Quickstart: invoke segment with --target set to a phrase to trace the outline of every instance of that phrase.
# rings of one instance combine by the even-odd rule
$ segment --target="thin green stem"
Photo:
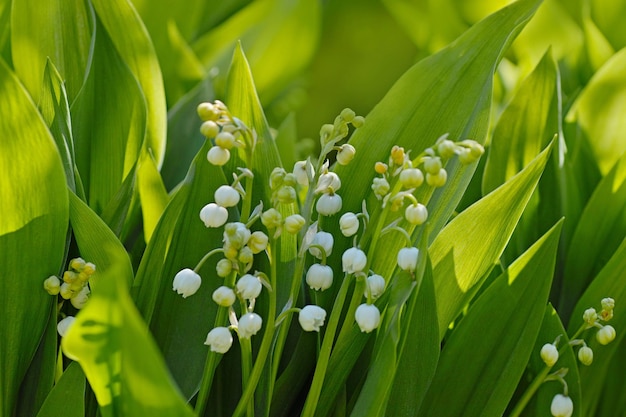
[[[206,254],[204,256],[198,263],[194,268],[194,272],[198,273],[198,272],[209,258],[215,254],[224,252],[223,248],[217,248],[212,250]]]
[[[242,371],[242,386],[247,388],[250,384],[250,377],[252,366],[252,357],[251,338],[240,338],[241,355]],[[243,402],[239,401],[246,410],[246,417],[254,417],[254,399],[252,395],[247,401]]]
[[[338,292],[325,333],[320,353],[309,392],[301,416],[304,417],[313,417],[317,406],[323,385],[336,332],[341,314],[350,284],[350,275],[346,275]]]

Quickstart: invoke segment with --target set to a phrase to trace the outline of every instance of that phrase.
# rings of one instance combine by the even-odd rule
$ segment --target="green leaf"
[[[77,362],[72,362],[64,372],[59,381],[52,390],[36,417],[54,417],[62,415],[65,417],[83,417],[85,414],[84,406],[85,386],[85,376],[80,366]]]
[[[591,17],[596,23],[598,27],[610,42],[614,49],[618,50],[626,46],[626,31],[624,31],[622,16],[626,15],[626,4],[620,0],[593,0],[589,2],[591,9]]]
[[[110,201],[118,191],[124,180],[131,172],[140,154],[146,129],[146,103],[139,85],[125,62],[117,51],[107,32],[98,19],[95,32],[95,43],[86,83],[72,106],[73,135],[75,142],[76,164],[83,180],[89,204],[98,214],[102,213]]]
[[[626,72],[622,71],[626,64],[626,47],[611,57],[594,75],[575,101],[567,116],[567,121],[576,122],[588,140],[602,174],[607,174],[620,157],[626,150],[626,143],[620,133],[626,130],[626,119],[622,117],[626,102]]]
[[[626,287],[623,281],[623,275],[626,268],[626,239],[624,239],[619,247],[597,276],[596,276],[575,306],[568,327],[568,333],[573,334],[582,323],[583,310],[593,307],[600,311],[600,300],[608,296],[615,300],[616,307],[614,311],[614,316],[610,323],[617,331],[615,340],[606,346],[599,345],[595,337],[595,329],[589,330],[583,336],[594,353],[594,361],[591,366],[580,369],[581,385],[584,400],[583,405],[584,409],[582,415],[596,415],[595,411],[598,407],[607,375],[610,371],[609,366],[614,356],[623,354],[623,351],[619,349],[625,333],[626,325],[626,309],[619,307],[626,304]]]
[[[315,52],[320,31],[320,20],[321,14],[320,5],[317,0],[305,0],[294,2],[287,0],[270,0],[251,3],[218,27],[212,30],[193,44],[193,49],[206,68],[219,67],[223,73],[227,66],[234,46],[240,40],[250,57],[250,65],[254,74],[259,95],[263,103],[268,103],[278,96],[285,86],[304,70]],[[224,78],[218,75],[216,82],[217,91],[221,91],[220,87],[224,82]]]
[[[471,138],[484,144],[488,127],[493,75],[502,53],[508,46],[533,14],[539,2],[523,0],[515,3],[490,16],[470,29],[452,44],[438,53],[419,62],[402,76],[366,119],[365,125],[355,131],[350,142],[357,150],[358,163],[337,167],[336,172],[343,179],[344,185],[339,193],[343,199],[343,209],[347,211],[359,211],[364,197],[373,204],[375,200],[370,187],[375,174],[372,168],[377,161],[386,161],[393,146],[401,146],[414,155],[433,145],[437,138],[447,132],[452,140]],[[477,164],[462,168],[457,159],[453,158],[446,166],[448,177],[447,185],[435,191],[427,206],[432,228],[432,238],[446,224],[468,185]],[[384,274],[395,266],[395,261],[390,257],[373,266],[376,271]],[[391,252],[397,251],[402,243],[397,239],[385,238],[382,244]]]
[[[567,261],[564,266],[564,277],[563,288],[561,292],[560,310],[563,317],[568,317],[580,296],[592,280],[604,266],[620,245],[626,233],[626,154],[601,181],[588,201],[577,225],[567,252]]]
[[[117,262],[117,267],[118,278],[126,283],[129,288],[133,280],[133,273],[131,263],[124,247],[107,225],[81,200],[74,194],[70,192],[70,219],[74,235],[82,258],[96,265],[96,272],[89,282],[92,292],[97,293],[102,285],[103,277],[100,271],[107,271]]]
[[[0,118],[0,138],[2,145],[0,156],[0,236],[0,276],[4,287],[0,294],[0,315],[5,318],[0,325],[0,385],[0,414],[8,416],[12,414],[19,386],[36,351],[49,318],[54,299],[42,289],[43,282],[48,276],[58,274],[62,267],[68,221],[68,206],[63,166],[52,137],[38,111],[25,90],[4,62],[0,60],[0,114],[7,116]]]
[[[423,416],[457,416],[502,415],[525,368],[541,325],[554,272],[559,233],[562,225],[562,221],[556,225],[522,255],[476,300],[458,326],[453,330],[442,351],[437,370],[419,414]]]
[[[131,3],[127,0],[91,0],[97,14],[120,57],[134,76],[145,98],[146,112],[145,141],[144,148],[151,153],[159,169],[163,161],[166,137],[166,105],[161,72],[156,54],[148,33]]]
[[[106,254],[112,261],[107,267],[98,269],[101,277],[98,291],[94,291],[87,305],[79,312],[74,323],[62,341],[62,347],[67,356],[77,360],[83,369],[96,396],[103,417],[110,417],[123,415],[165,417],[183,416],[190,417],[194,415],[178,391],[148,330],[135,307],[128,293],[127,283],[124,278],[127,259],[118,257],[116,249]],[[105,252],[108,245],[104,244]]]
[[[432,260],[438,311],[440,336],[443,336],[447,327],[457,316],[474,295],[480,281],[494,265],[504,250],[525,207],[539,180],[549,156],[552,145],[550,145],[531,162],[527,167],[504,184],[455,217],[441,232],[430,247],[430,256]]]
[[[13,63],[16,73],[23,82],[35,101],[39,101],[43,89],[44,71],[48,59],[50,59],[66,82],[68,98],[71,104],[84,83],[86,70],[88,65],[92,24],[87,5],[83,0],[55,0],[42,3],[35,0],[13,1],[11,20],[11,42]]]
[[[139,163],[137,174],[138,178],[138,188],[141,204],[143,219],[145,241],[149,242],[156,226],[169,200],[169,197],[157,168],[156,163],[152,157],[146,153],[143,153]]]

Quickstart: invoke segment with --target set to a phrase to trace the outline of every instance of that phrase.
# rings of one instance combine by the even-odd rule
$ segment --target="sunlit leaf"
[[[46,293],[42,287],[43,281],[51,275],[57,275],[62,268],[68,222],[68,203],[63,166],[52,137],[28,94],[11,71],[0,60],[0,114],[11,116],[0,118],[0,140],[2,144],[0,155],[0,237],[0,274],[4,287],[0,294],[0,315],[5,318],[0,325],[0,383],[0,414],[8,416],[12,414],[19,386],[36,351],[49,318],[54,298]]]

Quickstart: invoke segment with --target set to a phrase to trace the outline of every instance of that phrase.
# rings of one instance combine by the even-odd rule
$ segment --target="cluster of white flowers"
[[[593,328],[597,329],[595,336],[598,343],[602,345],[606,345],[613,341],[616,336],[616,332],[613,326],[609,325],[604,325],[599,322],[609,321],[613,316],[613,312],[615,303],[613,298],[606,298],[601,300],[602,311],[598,313],[595,308],[589,308],[584,311],[583,316],[583,324],[572,340],[568,344],[572,346],[579,346],[577,357],[580,362],[585,366],[589,366],[593,363],[594,353],[585,340],[576,338],[581,333],[586,330]],[[563,368],[553,374],[554,379],[561,381],[564,386],[564,393],[556,395],[553,399],[551,406],[551,414],[555,417],[570,417],[573,412],[573,402],[567,393],[567,385],[562,375],[566,374],[567,369]],[[560,356],[558,348],[558,343],[561,337],[559,335],[553,343],[547,343],[543,345],[540,351],[540,357],[549,369],[555,366],[558,361]]]
[[[43,284],[44,289],[51,295],[59,295],[65,300],[69,300],[74,308],[78,309],[82,309],[88,301],[90,294],[89,281],[95,272],[97,267],[92,263],[88,262],[79,257],[72,259],[69,263],[69,269],[65,271],[61,280],[56,276],[51,276],[46,279]]]

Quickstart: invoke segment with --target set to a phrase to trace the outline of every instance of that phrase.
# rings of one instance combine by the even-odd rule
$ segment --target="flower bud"
[[[608,298],[603,298],[601,301],[601,305],[603,310],[613,310],[614,308],[615,302],[613,298],[610,298],[606,297]]]
[[[251,232],[246,226],[246,225],[240,222],[233,222],[227,224],[224,230],[223,238],[224,242],[228,243],[237,249],[241,249],[245,244],[247,244],[251,236]]]
[[[416,188],[422,185],[424,180],[424,176],[421,170],[416,168],[408,168],[401,171],[399,179],[403,187],[407,189]]]
[[[610,325],[605,325],[601,329],[600,328],[596,334],[596,338],[599,343],[603,345],[607,345],[608,344],[614,340],[616,336],[616,332],[614,328]]]
[[[233,148],[235,146],[236,142],[235,136],[231,133],[229,132],[223,131],[216,135],[215,137],[215,144],[221,148],[226,149],[228,150]]]
[[[63,275],[63,282],[70,284],[71,284],[77,281],[79,273],[72,271],[65,271]]]
[[[51,295],[55,295],[59,294],[61,285],[61,282],[58,277],[54,276],[51,276],[45,280],[43,285],[45,290]]]
[[[86,284],[80,291],[72,296],[70,300],[71,304],[77,309],[82,309],[85,305],[89,299],[90,291],[89,287]]]
[[[357,215],[351,212],[347,212],[342,215],[339,221],[340,228],[343,235],[347,237],[354,236],[352,235],[356,234],[359,228],[359,221]]]
[[[233,338],[231,333],[229,329],[225,327],[216,327],[209,332],[204,343],[206,345],[210,345],[211,351],[222,354],[226,353],[231,347],[233,342]]]
[[[366,288],[364,292],[364,296],[367,297],[371,294],[372,299],[377,299],[384,292],[386,284],[384,278],[379,275],[375,274],[367,277],[366,283]]]
[[[281,226],[282,220],[282,216],[275,208],[271,208],[261,214],[261,220],[263,225],[270,229],[275,229]]]
[[[441,168],[438,173],[433,175],[434,174],[428,173],[426,175],[426,181],[428,185],[435,187],[441,187],[445,185],[447,180],[447,173],[445,169]]]
[[[96,271],[96,265],[90,262],[86,262],[82,268],[82,270],[81,272],[88,275],[89,276],[93,275]]]
[[[372,304],[362,304],[358,306],[355,312],[355,320],[359,327],[362,332],[369,333],[378,327],[380,323],[380,312],[376,306]]]
[[[423,165],[426,172],[432,175],[438,175],[443,166],[442,165],[441,159],[438,157],[431,157],[425,159]]]
[[[390,189],[390,185],[386,179],[384,178],[374,178],[373,183],[371,187],[377,197],[377,198],[381,199],[383,197],[388,193]]]
[[[232,270],[232,262],[228,259],[221,259],[221,260],[217,262],[216,269],[217,275],[220,277],[224,278],[228,276],[231,272]]]
[[[472,163],[476,161],[476,159],[472,154],[471,150],[467,148],[462,148],[459,152],[459,162],[464,165],[467,165]]]
[[[329,289],[333,282],[333,271],[331,267],[327,265],[314,264],[309,267],[306,276],[306,283],[309,285],[311,289],[318,290],[324,290]]]
[[[402,270],[412,272],[416,270],[419,253],[419,250],[414,247],[406,247],[399,250],[397,257],[397,261],[398,265]]]
[[[428,216],[428,212],[426,207],[423,204],[419,203],[417,204],[413,204],[408,206],[405,211],[405,217],[409,223],[417,225],[421,225],[427,220]]]
[[[238,333],[240,338],[245,339],[249,338],[257,333],[261,329],[262,325],[262,318],[258,314],[254,313],[248,313],[239,318],[238,329]]]
[[[341,210],[342,204],[342,200],[341,196],[337,194],[333,194],[325,193],[317,200],[316,207],[317,212],[321,215],[329,216],[333,215],[337,213]]]
[[[299,322],[303,330],[308,332],[313,331],[319,332],[321,325],[323,327],[326,316],[326,311],[322,308],[318,306],[314,305],[307,305],[300,310],[299,317]]]
[[[69,263],[69,268],[75,271],[80,272],[84,268],[86,264],[85,260],[79,257],[72,259]]]
[[[376,173],[381,175],[387,172],[388,171],[388,167],[387,164],[384,163],[379,161],[380,162],[376,162],[374,167]]]
[[[573,410],[573,402],[570,397],[561,394],[557,394],[553,399],[551,406],[551,412],[552,416],[557,417],[571,417]]]
[[[59,290],[59,294],[60,294],[62,298],[67,300],[71,298],[74,293],[71,288],[71,284],[65,282],[60,286]]]
[[[252,233],[248,241],[247,245],[251,250],[253,254],[257,254],[265,250],[268,244],[268,236],[264,233],[260,231],[257,231]]]
[[[583,316],[583,321],[589,326],[593,326],[597,320],[598,316],[596,310],[593,308],[589,308],[584,311]]]
[[[180,294],[185,298],[196,293],[199,288],[201,284],[201,277],[194,271],[188,268],[186,268],[177,273],[173,281],[173,290]]]
[[[352,121],[352,125],[356,128],[362,127],[365,121],[365,118],[362,116],[355,116],[355,117]]]
[[[241,248],[238,254],[237,258],[241,263],[245,265],[249,264],[253,261],[254,257],[254,254],[252,250],[249,246],[244,246],[246,247]]]
[[[356,149],[351,145],[347,144],[342,145],[337,153],[336,158],[337,162],[341,165],[348,165],[353,159],[356,153]]]
[[[283,185],[286,172],[283,168],[279,167],[275,167],[271,173],[270,176],[270,189],[274,190]]]
[[[305,224],[305,218],[298,214],[294,214],[289,216],[285,219],[284,228],[287,232],[291,234],[295,234],[299,232]]]
[[[234,291],[230,288],[226,286],[220,286],[213,292],[212,297],[213,301],[220,306],[225,307],[230,307],[235,302],[236,298]]]
[[[205,121],[212,120],[217,120],[219,116],[219,110],[211,103],[207,102],[203,102],[198,105],[197,109],[197,113],[200,118]]]
[[[223,148],[219,146],[214,146],[209,149],[207,155],[207,159],[212,165],[219,166],[223,166],[229,161],[230,157],[230,153],[228,149]]]
[[[349,122],[353,121],[356,116],[355,112],[351,109],[350,108],[346,108],[342,110],[340,114],[340,117],[347,122]]]
[[[554,344],[547,343],[541,348],[540,355],[545,364],[549,367],[551,367],[555,365],[559,358],[559,354],[558,350]]]
[[[235,206],[239,203],[240,199],[240,195],[238,191],[234,188],[230,186],[226,185],[222,185],[214,192],[215,203],[220,206],[225,207],[231,207]]]
[[[394,164],[399,166],[403,165],[405,157],[405,152],[403,147],[400,147],[396,145],[394,145],[390,153],[391,159]]]
[[[584,346],[579,349],[578,354],[578,358],[581,363],[587,366],[591,365],[593,361],[593,350],[586,346]]]
[[[208,138],[212,138],[216,137],[219,133],[219,128],[217,124],[213,121],[212,120],[208,120],[204,122],[203,122],[200,128],[200,131],[202,135]]]
[[[332,135],[334,128],[335,127],[331,124],[323,124],[320,129],[320,137],[324,139],[328,139],[328,136]]]
[[[63,319],[57,324],[57,330],[58,332],[61,337],[65,337],[70,328],[73,324],[75,320],[75,316],[68,316]]]
[[[312,164],[307,161],[299,161],[294,164],[293,173],[296,179],[297,183],[306,188],[309,184],[309,179],[314,177],[314,170]]]
[[[346,250],[342,256],[342,263],[343,271],[349,273],[354,273],[363,271],[367,264],[367,259],[366,254],[361,250],[353,247]]]
[[[319,259],[322,259],[322,255],[318,247],[313,247],[313,245],[321,246],[324,250],[326,257],[331,255],[334,242],[333,236],[329,233],[321,231],[316,233],[311,243],[311,247],[309,247],[309,251],[311,255]]]
[[[295,189],[291,186],[281,186],[276,194],[276,199],[277,197],[278,202],[285,204],[290,204],[296,201],[297,195]]]
[[[437,151],[439,155],[443,158],[447,159],[452,157],[455,153],[455,145],[453,141],[449,140],[445,139],[447,140],[442,140],[437,146]]]
[[[262,289],[262,285],[258,277],[248,274],[246,274],[239,279],[236,284],[236,289],[240,296],[245,299],[249,300],[257,298],[260,294]]]
[[[215,228],[220,227],[225,224],[228,218],[228,211],[223,207],[217,204],[213,203],[209,203],[202,208],[200,212],[200,218],[204,223],[206,227],[211,228]]]

